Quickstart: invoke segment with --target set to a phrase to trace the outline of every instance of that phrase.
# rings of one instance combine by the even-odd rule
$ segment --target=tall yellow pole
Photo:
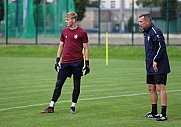
[[[108,44],[109,46],[108,42],[109,44],[108,39],[108,32],[106,32],[106,66],[108,66]]]

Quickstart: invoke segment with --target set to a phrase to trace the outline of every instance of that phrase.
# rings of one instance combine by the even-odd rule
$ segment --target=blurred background
[[[163,32],[165,36],[165,41],[168,45],[173,46],[177,46],[181,45],[181,0],[115,0],[0,0],[0,45],[17,44],[30,44],[35,45],[39,44],[50,45],[55,45],[59,44],[59,39],[62,29],[66,27],[64,19],[67,12],[72,11],[77,12],[78,16],[78,25],[86,30],[88,34],[90,42],[89,43],[93,45],[104,45],[106,41],[106,32],[108,32],[109,42],[110,45],[143,45],[143,36],[141,31],[138,25],[138,18],[140,14],[145,13],[150,13],[152,17],[154,24],[160,28]]]

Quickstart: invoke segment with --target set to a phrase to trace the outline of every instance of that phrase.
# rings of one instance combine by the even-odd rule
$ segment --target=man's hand
[[[153,61],[153,68],[156,73],[158,70],[157,66],[157,62]]]
[[[83,69],[84,72],[85,70],[84,75],[85,75],[89,73],[90,72],[89,61],[90,60],[86,60],[85,63],[85,67]]]
[[[60,58],[57,58],[55,64],[55,70],[58,72],[60,68],[59,62],[60,60]]]

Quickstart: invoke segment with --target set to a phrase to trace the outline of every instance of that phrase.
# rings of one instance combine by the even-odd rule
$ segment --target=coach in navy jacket
[[[150,93],[150,98],[152,107],[152,111],[147,113],[146,116],[148,118],[156,118],[157,121],[163,121],[167,120],[166,110],[167,108],[167,93],[165,88],[167,80],[167,75],[170,71],[170,67],[167,53],[166,48],[164,37],[161,30],[156,27],[152,22],[150,14],[144,14],[139,16],[139,26],[142,28],[144,36],[145,51],[146,57],[145,55],[146,67],[147,74],[146,81],[148,85],[148,89]],[[158,91],[160,95],[161,109],[161,114],[162,115],[158,114],[157,108],[158,96],[157,91]]]
[[[146,57],[145,59],[146,63],[146,68],[147,74],[156,74],[169,73],[170,71],[169,61],[168,58],[166,50],[165,40],[163,35],[160,29],[158,29],[152,22],[149,27],[145,30],[143,30],[144,36],[145,49]],[[158,71],[154,71],[153,65],[153,62],[154,60],[157,64]]]

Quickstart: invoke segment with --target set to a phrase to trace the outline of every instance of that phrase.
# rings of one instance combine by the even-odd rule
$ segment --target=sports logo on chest
[[[67,39],[69,38],[70,39],[70,38],[74,39],[72,38],[77,39],[78,37],[78,35],[77,34],[73,35],[71,36],[70,34],[68,38],[68,35],[65,36],[66,40]]]
[[[148,42],[150,40],[150,36],[148,36],[147,40],[148,38]]]
[[[77,39],[78,37],[78,35],[76,33],[74,36],[74,39]]]

